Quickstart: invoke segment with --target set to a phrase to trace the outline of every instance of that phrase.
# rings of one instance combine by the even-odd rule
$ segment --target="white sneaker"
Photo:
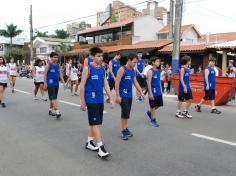
[[[99,149],[98,146],[95,145],[93,140],[90,141],[86,143],[86,147],[85,148],[89,150],[98,152]]]
[[[38,97],[36,96],[35,95],[34,100],[38,100]]]
[[[181,112],[177,112],[176,115],[177,118],[184,119],[185,117]]]
[[[106,151],[104,147],[104,145],[103,145],[100,147],[99,148],[98,156],[103,159],[106,159],[112,155]]]
[[[43,101],[47,101],[47,98],[45,97],[41,97],[42,102]]]

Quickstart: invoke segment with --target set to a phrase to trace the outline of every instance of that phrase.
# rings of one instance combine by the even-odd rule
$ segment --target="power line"
[[[76,21],[92,17],[96,17],[97,16],[97,12],[96,14],[93,14],[77,18],[74,19],[61,22],[49,25],[47,25],[35,28],[36,30],[46,28],[60,25],[68,23],[75,21]],[[145,3],[149,2],[148,1],[144,1],[139,3],[128,5],[129,6],[135,6]],[[117,8],[116,10],[122,9],[127,7],[125,6],[123,7]],[[104,11],[104,13],[106,12],[110,12],[108,11]],[[165,1],[167,0],[163,0],[161,1]]]

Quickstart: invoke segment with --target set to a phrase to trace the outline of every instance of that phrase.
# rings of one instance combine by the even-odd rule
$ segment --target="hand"
[[[145,100],[145,96],[146,97],[142,91],[141,95],[143,100]]]
[[[112,98],[110,98],[110,108],[113,109],[114,109],[114,102]]]
[[[144,78],[144,74],[141,74],[141,77]]]
[[[86,111],[86,107],[84,99],[83,101],[82,99],[80,105],[82,106],[80,107],[82,111]]]
[[[66,84],[64,82],[63,85],[64,90],[66,90]]]
[[[48,84],[44,83],[44,90],[47,90],[47,85]]]
[[[116,100],[115,100],[117,104],[121,104],[121,97],[120,96],[116,96]]]
[[[209,85],[207,85],[206,88],[206,90],[209,90]]]
[[[187,93],[187,89],[188,88],[184,87],[184,93]]]
[[[150,100],[154,100],[154,96],[152,95],[150,95],[149,98]]]

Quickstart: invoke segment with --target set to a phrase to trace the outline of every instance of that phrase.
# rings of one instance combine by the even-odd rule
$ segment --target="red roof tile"
[[[227,33],[222,33],[210,34],[209,37],[209,43],[218,43],[225,42],[229,41],[236,40],[236,32],[231,32]],[[199,38],[199,43],[206,43],[207,41],[207,35],[203,35],[202,35],[200,40]]]
[[[182,45],[180,48],[181,52],[202,52],[206,50],[206,45],[204,44],[200,44],[196,45]],[[159,51],[159,52],[164,53],[168,53],[173,52],[173,46],[166,46],[160,50]]]
[[[149,41],[141,42],[131,45],[123,45],[111,46],[101,47],[101,48],[105,53],[109,53],[119,51],[129,50],[138,49],[155,48],[159,48],[163,47],[172,43],[172,40],[158,40],[154,41]],[[89,49],[90,48],[85,48],[87,49],[78,49],[71,51],[65,54],[72,55],[77,54],[85,52],[88,53]]]
[[[192,24],[188,24],[190,25],[183,25],[181,28],[181,32],[185,32],[187,30],[192,27],[194,27],[194,25]],[[169,30],[168,26],[164,26],[159,32],[161,33],[165,33],[169,32]]]

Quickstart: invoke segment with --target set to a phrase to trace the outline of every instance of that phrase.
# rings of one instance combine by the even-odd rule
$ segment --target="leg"
[[[77,79],[75,82],[75,94],[78,95],[78,89],[79,83]]]
[[[16,81],[16,77],[13,76],[12,79],[12,85],[13,91],[15,86]]]
[[[122,118],[121,119],[121,129],[123,130],[127,128],[128,128],[128,119]]]
[[[101,131],[100,130],[100,126],[98,125],[93,125],[95,126],[91,126],[91,130],[92,134],[96,141],[96,143],[98,143],[102,142]]]
[[[71,96],[72,94],[73,96],[73,85],[74,81],[71,80],[70,85]]]
[[[181,112],[182,104],[183,102],[182,101],[178,101],[177,107],[177,111],[180,112]]]
[[[40,85],[40,91],[43,98],[45,93],[43,84]]]
[[[4,87],[0,85],[0,100],[2,104],[4,101]]]
[[[35,98],[37,96],[38,90],[39,89],[39,85],[35,85],[34,94]]]

